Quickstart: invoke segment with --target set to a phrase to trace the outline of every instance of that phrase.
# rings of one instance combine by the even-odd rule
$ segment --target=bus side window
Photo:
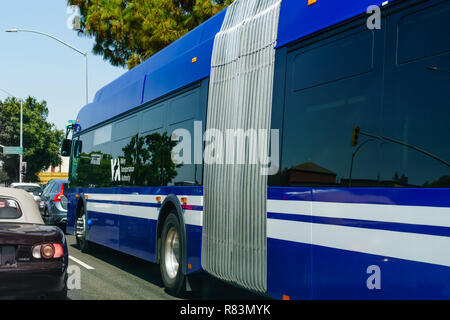
[[[450,187],[450,168],[444,162],[450,162],[450,132],[449,128],[450,110],[450,44],[448,37],[450,26],[448,19],[450,12],[450,3],[446,1],[434,6],[421,9],[416,7],[393,15],[388,18],[388,29],[385,89],[382,120],[384,136],[406,143],[432,154],[435,158],[399,144],[387,142],[382,145],[383,162],[382,179],[389,182],[390,187]]]
[[[378,141],[367,142],[360,150],[352,163],[353,148],[351,142],[353,126],[357,125],[374,134],[380,134],[380,124],[379,119],[381,103],[382,79],[382,69],[384,42],[383,35],[368,29],[364,26],[325,39],[289,52],[287,57],[286,96],[283,133],[281,184],[285,186],[350,186],[367,187],[379,185],[380,155]]]

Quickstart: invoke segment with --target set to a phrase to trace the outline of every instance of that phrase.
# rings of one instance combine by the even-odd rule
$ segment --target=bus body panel
[[[89,241],[138,257],[151,262],[156,262],[156,250],[157,224],[162,203],[167,195],[174,194],[179,198],[186,197],[188,202],[183,209],[183,217],[186,230],[187,252],[187,270],[188,274],[201,270],[201,262],[200,258],[201,248],[201,232],[203,209],[203,187],[159,187],[137,188],[123,187],[97,190],[98,189],[79,188],[70,190],[68,194],[82,194],[86,195],[87,211],[88,235]],[[76,214],[76,207],[74,202],[70,202],[68,214],[68,225],[67,232],[71,234],[75,233],[74,223]],[[155,198],[160,195],[162,201],[159,204]]]
[[[347,0],[343,1],[327,0],[318,0],[312,4],[309,4],[309,1],[287,1],[283,0],[280,13],[280,21],[278,35],[277,48],[284,46],[304,37],[325,29],[336,24],[367,12],[370,6],[377,6],[381,7],[383,3],[388,2],[381,0]],[[392,0],[388,3],[400,1],[398,0]]]
[[[288,35],[281,22],[276,59],[272,124],[273,129],[282,128],[281,170],[277,176],[269,177],[267,241],[268,267],[268,294],[279,299],[441,299],[450,297],[450,261],[447,254],[450,243],[450,208],[449,169],[441,160],[449,160],[448,133],[448,105],[450,58],[448,40],[449,27],[446,16],[450,10],[449,1],[399,1],[387,7],[381,16],[381,30],[369,30],[366,25],[367,16],[351,20],[299,41]],[[359,144],[352,148],[352,127],[357,124],[362,131],[408,143],[431,152],[435,158],[386,139],[371,139],[361,135]],[[308,26],[329,22],[330,17],[316,17],[313,7],[342,5],[320,0],[309,8],[311,16],[303,16]],[[302,4],[283,2],[280,20],[301,16]],[[303,32],[301,28],[290,28],[291,35]],[[434,75],[429,66],[436,66]],[[292,25],[300,20],[290,19]],[[367,3],[360,1],[362,9]]]
[[[339,172],[340,187],[337,179],[330,184],[330,176],[338,176],[322,164],[322,183],[336,186],[287,186],[281,174],[269,178],[267,209],[267,291],[272,297],[280,299],[437,299],[450,297],[450,257],[446,251],[450,246],[450,188],[417,188],[446,181],[424,180],[414,185],[413,177],[401,177],[402,172],[380,177],[379,171],[356,165],[353,177],[346,178]],[[378,113],[367,121],[380,136],[384,128],[378,118],[395,119],[395,114],[386,114],[406,99],[412,110],[416,101],[425,101],[424,108],[439,100],[440,95],[450,92],[443,86],[448,82],[449,52],[443,41],[435,45],[433,36],[423,36],[430,42],[423,46],[397,53],[397,34],[408,35],[398,27],[420,18],[423,9],[433,13],[433,5],[448,5],[447,1],[395,1],[400,9],[382,20],[382,30],[372,31],[372,38],[365,30],[365,17],[354,19],[338,30],[327,29],[317,34],[317,39],[307,36],[365,12],[368,5],[384,2],[351,0],[341,3],[331,0],[320,0],[308,7],[308,1],[282,0],[276,55],[272,125],[272,129],[282,129],[290,117],[285,118],[285,111],[292,106],[305,106],[301,95],[312,88],[336,86],[325,93],[310,94],[313,100],[347,92],[339,87],[344,81],[354,81],[354,88],[361,87],[368,106],[375,106]],[[159,209],[156,196],[187,196],[188,202],[183,211],[186,228],[188,274],[201,269],[203,206],[203,187],[150,187],[73,188],[66,191],[69,201],[67,233],[75,234],[76,209],[81,197],[87,196],[89,231],[89,240],[150,261],[156,261],[156,237]],[[159,78],[170,83],[172,76],[168,70],[181,69],[184,62],[190,66],[189,73],[195,65],[186,54],[180,59],[172,57],[165,62],[173,66],[158,65],[158,70],[145,70],[154,62],[144,63],[100,92],[94,101],[97,117],[92,119],[93,105],[83,109],[78,118],[84,130],[120,114],[128,116],[135,106],[131,101],[145,102],[161,97],[144,92],[152,86],[160,95],[179,88],[179,81],[167,91],[167,84],[158,83]],[[128,101],[117,101],[116,107],[109,109],[108,101],[117,97],[110,93],[122,90],[140,93]],[[381,151],[390,147],[381,144],[374,154],[359,154],[361,159],[382,165]],[[449,27],[433,23],[440,20],[432,17],[426,24],[436,38]],[[322,74],[313,68],[302,74],[305,67],[330,63],[331,74]],[[320,49],[321,56],[315,56],[315,65],[302,62],[301,55],[307,59],[311,49]],[[326,55],[334,52],[359,54],[347,61],[348,69],[338,62],[342,54]],[[208,37],[209,42],[219,30],[224,14],[215,20]],[[207,92],[208,72],[202,74],[202,100],[206,106]],[[392,158],[405,163],[416,156],[404,152],[400,154],[393,153]],[[314,111],[339,107],[339,102],[322,106],[312,102],[309,106]],[[365,99],[347,94],[345,104],[358,104]],[[302,167],[295,170],[290,179],[299,184],[307,184],[298,177]],[[433,78],[426,80],[427,66],[445,71],[432,73]],[[346,142],[351,156],[351,132],[344,128]],[[360,45],[355,52],[348,43],[338,43],[343,39],[349,39]],[[410,172],[418,173],[434,166],[426,164]],[[436,137],[449,134],[437,126]],[[312,137],[307,139],[296,136],[296,143],[312,141]],[[205,127],[205,118],[199,110],[196,119],[203,120],[203,132]],[[423,123],[429,123],[427,116],[434,112],[423,112]],[[352,184],[374,184],[369,187],[348,187]],[[402,83],[408,83],[416,89],[396,87]],[[143,89],[135,91],[127,87],[129,83]],[[287,135],[282,132],[281,140],[284,149]],[[164,50],[154,60],[159,64]],[[328,140],[336,139],[338,134],[331,133]],[[400,31],[387,34],[384,28]],[[335,119],[336,128],[345,125]],[[371,59],[359,60],[365,53]],[[327,159],[339,162],[332,154]],[[191,83],[185,76],[183,85]],[[409,10],[408,4],[419,5]],[[436,85],[425,87],[427,81]],[[409,127],[402,127],[404,135]],[[424,142],[433,140],[432,134]],[[350,69],[350,74],[339,74]],[[423,137],[429,130],[423,130]]]
[[[395,189],[391,188],[369,189],[297,188],[269,188],[268,195],[268,292],[274,297],[282,299],[284,295],[294,299],[437,299],[448,298],[450,293],[450,259],[447,253],[450,242],[450,189]],[[376,280],[371,278],[376,268],[379,275],[379,288],[374,287]]]

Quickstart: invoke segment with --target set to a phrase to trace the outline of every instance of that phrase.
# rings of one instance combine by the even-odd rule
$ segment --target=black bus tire
[[[183,291],[183,286],[185,282],[185,276],[182,271],[183,251],[184,242],[181,235],[180,223],[177,218],[176,212],[172,211],[165,220],[162,231],[161,238],[160,270],[164,285],[167,291],[175,296],[179,296]]]
[[[79,248],[82,252],[87,253],[89,252],[90,247],[89,242],[87,239],[87,224],[86,213],[84,209],[85,208],[82,208],[82,212],[80,216],[77,219],[76,224],[76,228],[75,232],[76,236],[76,241]]]

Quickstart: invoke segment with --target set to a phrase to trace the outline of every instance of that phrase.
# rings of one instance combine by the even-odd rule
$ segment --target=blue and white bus
[[[67,232],[75,235],[81,248],[86,251],[92,242],[159,264],[164,284],[171,292],[178,293],[185,289],[191,275],[203,271],[226,282],[279,299],[421,299],[450,298],[450,23],[450,2],[445,0],[343,0],[236,0],[232,5],[138,66],[98,91],[93,102],[80,111],[72,141],[68,196]],[[247,142],[238,146],[237,155],[246,157],[252,147],[250,130],[271,131],[258,140],[271,156],[268,162],[227,162],[230,148],[210,150],[211,144],[224,138],[220,134],[232,129],[243,131]],[[193,161],[174,161],[173,157],[182,142],[186,147],[176,156],[183,159],[194,157]],[[174,132],[187,132],[195,141],[191,142]],[[206,149],[212,153],[206,162]]]

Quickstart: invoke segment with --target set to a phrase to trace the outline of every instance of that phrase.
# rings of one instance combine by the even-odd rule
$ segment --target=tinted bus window
[[[168,117],[168,131],[172,134],[175,130],[180,129],[184,130],[185,133],[189,133],[190,137],[190,150],[183,150],[178,156],[183,156],[182,152],[190,153],[191,156],[190,163],[178,164],[176,166],[177,175],[173,180],[173,185],[198,185],[202,183],[196,178],[196,169],[202,166],[197,166],[193,164],[194,146],[194,122],[198,117],[201,104],[200,88],[192,91],[178,97],[170,101],[168,107],[169,112]],[[179,137],[180,143],[182,143],[183,139],[188,137]]]
[[[394,18],[395,21],[393,27],[397,24],[398,36],[397,40],[398,46],[398,52],[397,54],[398,64],[406,63],[412,61],[436,55],[450,51],[450,41],[448,41],[448,35],[450,31],[450,27],[448,21],[448,17],[450,14],[450,6],[445,1],[438,5],[424,9],[416,9],[412,12],[402,16],[398,21]]]
[[[394,187],[450,187],[450,169],[444,162],[450,162],[450,57],[448,36],[450,28],[447,17],[450,10],[450,5],[447,0],[439,5],[417,11],[398,14],[389,18],[389,30],[387,54],[385,86],[385,96],[382,119],[383,127],[383,135],[427,152],[431,156],[404,145],[390,142],[383,143],[382,149],[383,159],[382,178]],[[397,56],[401,64],[397,64]]]
[[[99,128],[99,129],[83,134],[79,138],[83,143],[83,148],[81,156],[77,158],[72,157],[71,161],[70,180],[70,187],[107,187],[111,186],[111,140],[110,135],[104,135],[105,131],[108,131],[103,128]],[[96,143],[100,144],[94,144],[94,140]]]
[[[144,110],[82,135],[78,138],[83,141],[83,151],[81,157],[72,159],[70,179],[72,188],[79,186],[86,187],[134,186],[141,187],[149,186],[201,185],[202,165],[193,163],[194,147],[194,121],[204,121],[206,102],[207,85],[200,85],[189,91],[181,93],[160,103],[150,106]],[[183,142],[183,137],[179,138],[179,142],[172,140],[172,133],[178,129],[182,129],[191,136],[190,149],[182,150],[180,156],[185,152],[192,155],[189,163],[177,164],[172,159],[172,155],[177,144]]]
[[[353,127],[357,125],[374,134],[380,134],[380,116],[382,81],[382,62],[383,40],[382,35],[371,31],[364,27],[335,37],[288,54],[287,92],[284,119],[282,157],[282,186],[378,186],[380,171],[380,143],[376,141],[367,141],[352,160],[354,149],[351,144]],[[361,139],[360,143],[364,143],[366,139]]]

